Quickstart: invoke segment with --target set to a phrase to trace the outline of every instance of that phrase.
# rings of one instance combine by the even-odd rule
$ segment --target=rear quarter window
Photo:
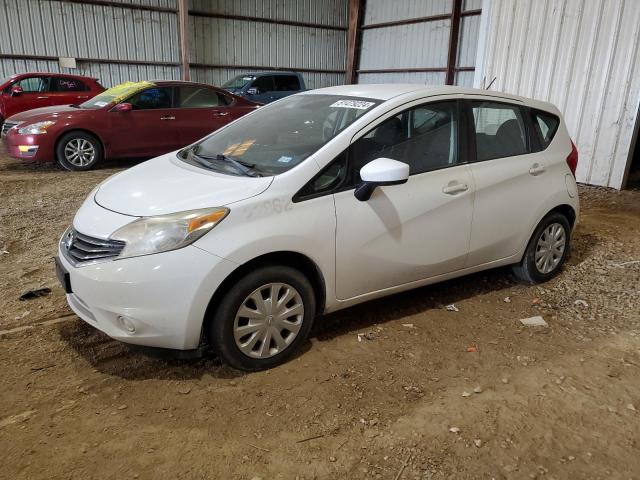
[[[77,79],[62,77],[54,77],[52,80],[52,91],[59,92],[66,92],[85,91],[89,90],[85,83]]]
[[[560,119],[555,115],[547,112],[536,110],[532,110],[532,118],[534,129],[538,138],[540,145],[543,150],[547,148],[553,139],[559,127]]]
[[[519,106],[513,104],[491,101],[471,101],[476,140],[476,161],[482,161],[521,155],[529,153],[527,133],[523,111]]]

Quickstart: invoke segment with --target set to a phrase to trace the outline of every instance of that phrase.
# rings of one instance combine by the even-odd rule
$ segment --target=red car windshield
[[[99,109],[107,106],[107,105],[119,103],[144,89],[155,86],[155,84],[151,82],[126,82],[108,89],[87,101],[79,105],[80,108],[85,109]]]

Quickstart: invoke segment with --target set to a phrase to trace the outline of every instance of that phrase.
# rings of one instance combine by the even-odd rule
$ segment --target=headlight
[[[116,240],[124,241],[126,244],[118,258],[124,258],[164,252],[181,248],[192,243],[209,231],[223,219],[228,214],[229,209],[222,207],[218,208],[193,210],[173,214],[142,218],[134,221],[117,230],[110,238]]]
[[[54,125],[56,123],[53,121],[42,121],[44,122],[39,122],[27,125],[18,129],[18,133],[23,135],[26,134],[30,135],[41,134],[45,134],[50,126]]]

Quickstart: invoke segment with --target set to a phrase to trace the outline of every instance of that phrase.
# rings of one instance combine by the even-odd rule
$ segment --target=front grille
[[[15,122],[5,121],[3,125],[2,126],[1,135],[4,136],[7,134],[10,129],[18,125],[19,123],[20,122]]]
[[[62,249],[68,258],[75,263],[81,263],[90,262],[117,257],[122,252],[126,242],[115,240],[95,238],[81,233],[74,229],[70,229],[62,239]]]

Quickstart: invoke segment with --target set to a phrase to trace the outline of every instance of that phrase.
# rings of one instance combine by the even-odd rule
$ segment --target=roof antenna
[[[498,77],[494,77],[489,84],[489,85],[484,89],[489,90],[497,78]]]

